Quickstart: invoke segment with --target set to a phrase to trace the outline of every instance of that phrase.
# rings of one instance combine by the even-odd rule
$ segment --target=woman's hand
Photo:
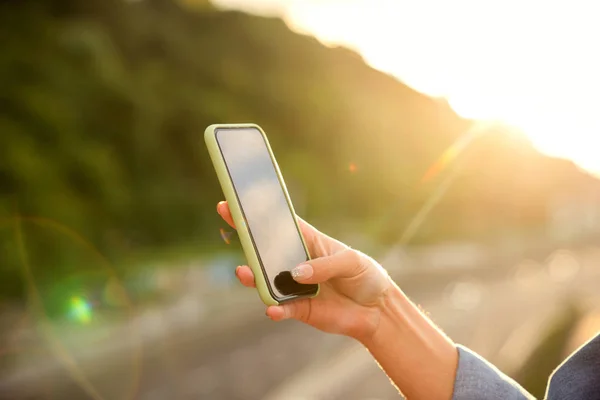
[[[299,266],[293,266],[292,275],[297,282],[305,284],[320,284],[320,294],[313,298],[301,299],[278,306],[269,306],[266,311],[267,316],[276,321],[293,318],[326,332],[346,335],[363,342],[372,337],[379,324],[386,293],[393,285],[385,270],[371,258],[322,233],[298,217],[298,222],[310,253],[313,259]],[[239,266],[236,270],[237,277],[244,286],[255,287],[253,274],[249,266]],[[220,202],[217,206],[217,211],[228,224],[235,227],[227,202]]]
[[[452,397],[455,375],[459,356],[454,345],[394,283],[380,265],[369,257],[320,232],[303,220],[297,219],[313,260],[290,270],[298,283],[317,283],[322,286],[319,295],[313,298],[301,299],[282,305],[268,307],[266,314],[275,321],[292,318],[299,320],[326,332],[346,335],[355,338],[365,346],[390,378],[406,397],[412,400],[447,400]],[[245,286],[254,287],[254,277],[250,268],[246,266],[236,268],[236,275]],[[225,221],[235,228],[227,202],[220,202],[217,206],[218,211]]]

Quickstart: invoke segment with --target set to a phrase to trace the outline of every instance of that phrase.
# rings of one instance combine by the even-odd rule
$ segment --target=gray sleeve
[[[462,346],[458,346],[459,359],[452,400],[536,400],[514,381],[504,374],[491,364],[473,352]]]
[[[553,374],[551,378],[547,393],[547,400],[562,400],[566,399],[575,400],[600,400],[600,374],[600,335],[598,335],[582,347],[565,361]]]

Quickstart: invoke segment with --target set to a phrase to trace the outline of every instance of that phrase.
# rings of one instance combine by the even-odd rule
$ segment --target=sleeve
[[[470,350],[462,346],[457,346],[459,359],[452,400],[535,400],[534,396],[528,393],[509,377],[504,374],[491,364]]]
[[[598,335],[567,359],[554,373],[551,378],[547,393],[547,400],[561,400],[565,399],[580,400],[600,400],[600,366],[600,335]]]

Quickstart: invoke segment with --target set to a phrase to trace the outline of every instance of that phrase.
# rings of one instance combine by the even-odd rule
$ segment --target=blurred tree
[[[207,1],[195,0],[48,0],[37,2],[4,1],[0,3],[0,37],[4,46],[0,56],[0,218],[19,213],[49,218],[74,229],[114,260],[135,249],[158,248],[195,240],[210,248],[219,238],[214,205],[222,196],[202,142],[203,128],[212,123],[251,121],[261,124],[268,133],[286,178],[301,192],[307,216],[335,235],[350,226],[368,231],[374,239],[388,245],[396,241],[414,213],[432,195],[451,166],[428,184],[419,183],[426,170],[471,124],[457,117],[445,102],[432,99],[367,66],[357,54],[344,48],[327,48],[313,38],[291,32],[281,20],[215,10]],[[541,156],[527,146],[511,146],[501,134],[474,143],[466,168],[415,239],[421,242],[451,237],[484,235],[499,229],[519,229],[525,224],[544,225],[546,204],[555,192],[591,184],[571,165]],[[76,262],[69,247],[32,232],[27,238],[28,250],[43,258],[56,277]],[[0,280],[14,295],[19,269],[9,227],[3,233],[2,264],[5,277]],[[467,218],[479,223],[463,224]]]

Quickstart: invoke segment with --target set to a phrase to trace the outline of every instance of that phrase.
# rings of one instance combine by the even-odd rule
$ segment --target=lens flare
[[[35,323],[37,330],[45,343],[41,351],[45,352],[49,350],[57,358],[70,374],[72,379],[94,400],[105,400],[81,369],[76,359],[70,353],[56,333],[52,322],[45,312],[44,307],[44,300],[36,283],[28,256],[22,224],[27,223],[49,229],[69,238],[89,251],[99,262],[103,269],[116,279],[119,283],[118,288],[126,302],[126,307],[130,315],[133,315],[133,304],[125,288],[119,280],[112,266],[104,256],[91,244],[75,231],[60,223],[47,218],[17,215],[6,218],[0,218],[0,226],[6,224],[13,227],[14,239],[26,286],[28,299],[30,303],[29,312]],[[131,330],[133,342],[132,357],[133,375],[129,380],[124,399],[136,399],[139,388],[139,380],[141,373],[140,362],[142,358],[142,348],[137,323],[132,323]],[[73,296],[70,303],[72,316],[79,315],[82,321],[91,320],[91,305],[84,299],[78,296]]]
[[[220,233],[221,237],[226,244],[230,244],[231,243],[230,238],[232,234],[232,232],[229,232],[224,229],[225,228],[220,228]]]
[[[350,173],[353,173],[357,171],[357,169],[358,169],[356,164],[354,163],[350,163],[348,169]]]
[[[92,314],[92,308],[90,304],[83,298],[79,296],[75,296],[71,298],[71,306],[70,313],[71,317],[80,322],[84,324],[87,324],[91,322]]]
[[[428,171],[421,180],[422,184],[432,179],[452,162],[456,164],[439,184],[420,209],[414,216],[400,238],[399,244],[405,245],[412,239],[425,220],[433,209],[444,196],[458,175],[461,171],[461,162],[465,157],[458,157],[477,137],[489,132],[497,125],[496,121],[491,120],[489,121],[476,121],[467,132],[456,140],[454,144],[449,147],[440,158]]]
[[[473,130],[462,136],[455,141],[427,171],[421,180],[423,183],[428,182],[435,178],[437,176],[459,156],[471,142],[480,132],[476,130]]]

